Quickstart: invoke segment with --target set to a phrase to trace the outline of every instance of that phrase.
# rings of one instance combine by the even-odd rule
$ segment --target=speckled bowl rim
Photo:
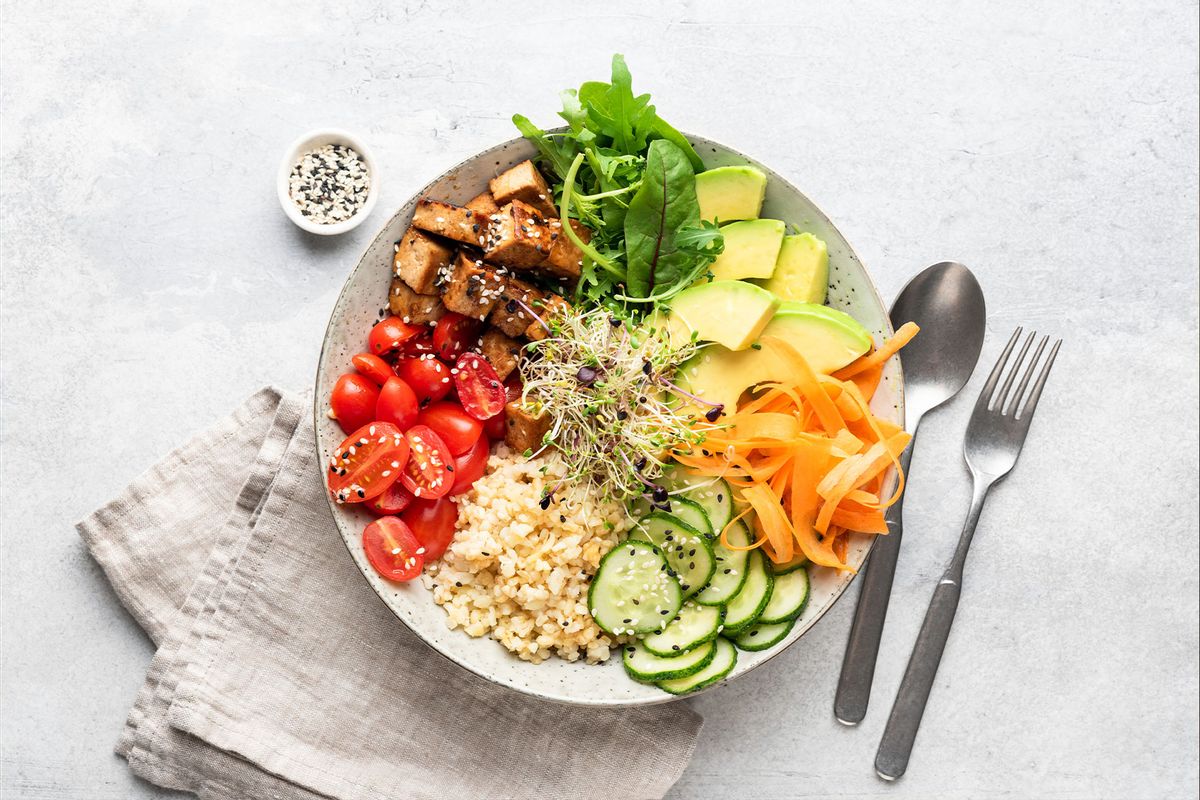
[[[747,668],[698,691],[682,695],[663,694],[625,702],[566,698],[532,690],[526,686],[517,686],[496,679],[467,662],[439,649],[405,621],[383,597],[360,568],[334,516],[334,529],[351,559],[367,584],[390,612],[432,652],[484,680],[513,691],[564,705],[604,708],[635,707],[663,704],[697,697],[749,674],[789,649],[806,636],[845,595],[859,575],[853,575],[825,608],[820,610],[801,634],[783,646],[775,649]],[[313,410],[314,429],[318,430],[327,405],[322,402],[320,368],[333,335],[337,315],[354,277],[371,251],[386,234],[397,213],[415,199],[427,194],[431,188],[478,160],[515,145],[525,137],[514,137],[463,159],[428,182],[408,199],[382,224],[377,233],[362,249],[333,306],[323,339],[314,379]],[[886,336],[895,333],[888,310],[868,269],[845,237],[820,207],[779,173],[771,169],[772,177],[781,180],[788,190],[803,199],[828,227],[838,232],[850,256],[860,265],[872,298],[881,310]],[[900,420],[905,419],[905,396],[902,364],[897,358],[894,362],[895,406]],[[766,164],[741,151],[708,138],[681,131],[691,141],[701,139],[753,164]],[[877,536],[866,537],[862,565],[867,564]],[[319,436],[313,435],[318,466],[324,463]],[[326,492],[331,514],[337,515],[337,507]],[[536,664],[526,663],[527,668],[538,669]],[[324,485],[324,469],[320,467],[322,485]],[[566,128],[556,128],[547,132],[560,132]]]

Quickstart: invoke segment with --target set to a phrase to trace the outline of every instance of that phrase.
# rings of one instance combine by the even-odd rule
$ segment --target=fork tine
[[[1049,338],[1048,336],[1043,336],[1019,384],[1015,393],[1006,408],[1002,408],[1002,413],[1010,416],[1014,415],[1040,359]],[[1001,407],[1004,403],[1003,397],[997,407]]]
[[[1026,402],[1015,419],[1021,419],[1032,416],[1036,408],[1040,395],[1045,384],[1058,351],[1062,343],[1061,339],[1056,341],[1050,352],[1045,364],[1034,385]]]
[[[1002,411],[1007,397],[1017,374],[1021,369],[1026,355],[1032,343],[1036,337],[1036,331],[1032,331],[1026,340],[1019,353],[1000,390],[997,394],[994,402],[990,407],[996,410]]]
[[[976,411],[990,407],[990,400],[1009,356],[1023,329],[1018,327],[1004,349],[980,394],[976,404]]]

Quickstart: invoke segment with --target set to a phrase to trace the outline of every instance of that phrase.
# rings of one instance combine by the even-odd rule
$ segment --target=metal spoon
[[[957,262],[939,262],[919,273],[903,288],[894,303],[890,315],[894,328],[913,320],[922,331],[902,350],[901,359],[904,372],[906,427],[915,437],[898,461],[907,475],[918,427],[924,414],[953,397],[968,381],[980,355],[985,333],[986,308],[982,291],[972,272]],[[836,718],[846,725],[857,725],[866,713],[902,535],[902,498],[887,510],[888,534],[875,541],[866,569],[839,680],[834,709]]]

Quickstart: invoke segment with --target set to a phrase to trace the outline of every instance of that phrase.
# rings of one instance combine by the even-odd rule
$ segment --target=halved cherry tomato
[[[377,384],[381,386],[390,378],[394,376],[391,366],[381,358],[369,353],[361,353],[352,357],[352,364],[357,371]]]
[[[455,457],[454,481],[448,496],[455,497],[466,491],[484,474],[488,457],[490,452],[490,443],[486,437],[480,437],[472,448],[466,452]]]
[[[432,500],[415,500],[412,504],[400,517],[408,526],[424,548],[423,558],[427,561],[437,559],[443,554],[454,537],[457,518],[457,505],[446,497]]]
[[[407,524],[397,517],[383,517],[367,525],[363,532],[363,549],[372,567],[384,578],[394,581],[406,581],[416,577],[421,573],[424,565],[422,546]]]
[[[480,355],[473,353],[466,353],[459,358],[453,371],[459,401],[466,412],[477,419],[486,420],[503,411],[506,401],[505,389],[491,365]]]
[[[402,475],[409,459],[410,443],[396,426],[383,422],[370,422],[357,430],[341,443],[329,461],[328,485],[338,503],[356,503],[371,499],[381,494]]]
[[[376,403],[379,396],[379,388],[370,380],[356,373],[348,373],[339,377],[331,392],[330,405],[337,421],[346,433],[357,430],[374,419]]]
[[[402,430],[407,430],[417,419],[419,410],[417,397],[410,386],[401,378],[393,375],[380,389],[375,412],[375,419],[393,424]]]
[[[421,333],[421,327],[404,322],[399,316],[389,316],[375,324],[369,334],[368,343],[370,352],[377,355],[388,353],[398,349],[406,342]]]
[[[364,503],[365,507],[371,512],[378,515],[397,515],[406,509],[414,499],[413,495],[398,480],[393,483],[380,495]]]
[[[406,381],[416,394],[421,407],[427,407],[431,402],[443,399],[452,389],[450,368],[430,353],[416,358],[405,358],[396,363],[395,373]]]
[[[437,321],[432,340],[434,347],[434,352],[447,363],[453,363],[460,355],[476,346],[483,323],[479,320],[453,312],[447,312]]]
[[[464,412],[457,403],[443,401],[434,403],[419,413],[418,422],[431,428],[442,438],[452,455],[456,456],[470,450],[481,437],[483,424]]]
[[[415,425],[404,434],[410,446],[410,456],[401,478],[403,485],[418,499],[428,499],[444,497],[449,493],[453,483],[454,461],[445,443],[437,433],[426,425]]]

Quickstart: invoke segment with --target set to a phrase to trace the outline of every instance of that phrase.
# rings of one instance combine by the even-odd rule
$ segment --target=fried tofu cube
[[[545,179],[532,161],[526,160],[503,173],[490,181],[489,188],[496,203],[502,206],[514,200],[518,200],[529,205],[546,217],[558,217],[558,211],[554,205],[554,196]]]
[[[505,405],[505,443],[511,448],[519,452],[540,449],[543,445],[543,440],[552,425],[550,415],[544,411],[538,414],[533,414],[518,400]]]
[[[405,281],[394,276],[389,293],[389,306],[391,313],[411,324],[427,324],[435,322],[446,312],[440,297],[434,295],[420,294],[414,291]]]
[[[490,329],[482,337],[480,343],[480,352],[493,368],[500,380],[506,379],[518,365],[522,347],[520,342],[495,329]]]
[[[545,218],[533,208],[517,199],[502,207],[498,213],[491,216],[484,247],[487,261],[518,269],[531,269],[544,261],[551,244],[549,227]]]
[[[412,225],[422,230],[471,246],[481,246],[486,235],[488,224],[487,215],[477,213],[473,210],[422,197],[417,203],[413,216]]]
[[[487,218],[500,211],[500,206],[489,191],[485,191],[476,196],[466,203],[464,207]]]
[[[436,294],[435,282],[438,272],[448,267],[453,259],[454,251],[451,246],[414,227],[410,227],[396,246],[393,261],[393,274],[403,279],[405,283],[417,293],[428,295]]]
[[[572,283],[577,282],[581,274],[583,254],[570,238],[563,232],[561,220],[553,220],[548,223],[550,231],[551,246],[546,258],[538,268],[555,278]],[[585,244],[590,242],[591,230],[575,220],[567,220],[573,231]]]
[[[525,332],[526,337],[534,341],[540,341],[550,336],[550,324],[555,317],[563,313],[571,308],[570,304],[557,295],[547,294],[546,298],[542,303],[540,308],[535,306],[535,310],[539,313],[539,319],[534,321]]]
[[[460,252],[446,283],[442,301],[449,310],[476,319],[485,320],[498,301],[503,287],[503,278],[494,270],[483,263],[481,259],[475,258],[465,252]]]
[[[546,292],[523,280],[510,276],[506,280],[499,299],[488,318],[489,324],[508,336],[515,337],[524,336],[526,330],[534,320],[522,305],[531,308],[539,307],[545,302]]]

